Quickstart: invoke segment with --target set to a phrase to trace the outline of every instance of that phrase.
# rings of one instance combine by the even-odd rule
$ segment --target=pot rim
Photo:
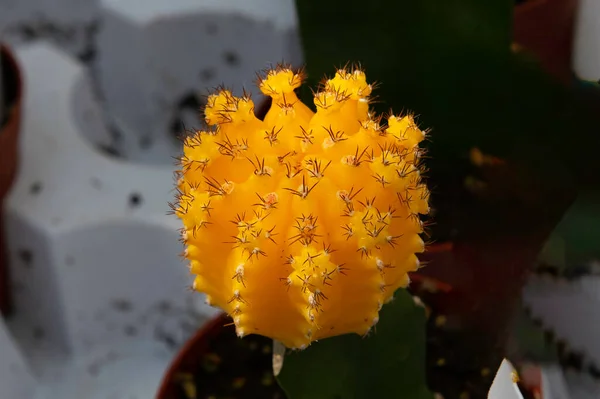
[[[548,5],[548,0],[531,0],[520,4],[515,5],[515,12],[518,13],[525,13],[538,8],[541,6]]]
[[[17,142],[21,125],[21,115],[23,104],[24,91],[23,84],[24,79],[21,67],[11,47],[4,43],[0,42],[0,57],[2,57],[2,62],[11,78],[15,79],[16,91],[13,99],[6,99],[7,111],[0,121],[0,152],[4,154],[0,162],[0,166],[3,170],[0,179],[0,206],[15,178],[17,173],[19,158],[17,147]],[[4,244],[5,236],[0,230],[0,317],[8,314],[11,310],[11,290],[9,284],[6,249]],[[0,225],[2,216],[0,213]]]
[[[5,59],[9,66],[9,70],[12,70],[16,81],[16,91],[14,101],[14,105],[19,108],[22,102],[23,92],[23,77],[21,68],[19,63],[16,57],[14,52],[10,46],[0,41],[0,60]],[[9,115],[15,113],[14,109],[9,110]],[[7,119],[10,119],[10,115]]]

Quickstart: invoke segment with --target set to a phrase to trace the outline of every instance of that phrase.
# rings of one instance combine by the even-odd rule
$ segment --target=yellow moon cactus
[[[423,226],[419,214],[427,214],[429,192],[421,177],[419,143],[426,137],[411,115],[389,116],[385,126],[380,118],[369,112],[369,99],[372,89],[361,69],[340,69],[314,96],[316,114],[299,100],[294,92],[302,83],[303,75],[283,66],[277,66],[259,79],[260,90],[273,99],[272,105],[263,121],[255,118],[253,101],[248,96],[236,97],[224,88],[210,95],[205,111],[206,122],[215,128],[186,137],[178,178],[178,201],[172,208],[183,222],[182,237],[191,274],[195,275],[193,289],[206,294],[208,303],[224,310],[233,318],[238,335],[259,334],[281,341],[286,347],[302,349],[315,340],[347,333],[367,334],[378,321],[379,311],[398,288],[407,286],[410,272],[419,269],[416,253],[424,251]]]

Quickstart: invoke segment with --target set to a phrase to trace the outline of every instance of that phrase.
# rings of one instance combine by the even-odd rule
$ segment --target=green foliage
[[[380,313],[380,320],[374,332],[363,338],[353,334],[349,334],[326,339],[314,343],[304,351],[294,352],[286,355],[278,380],[290,399],[364,399],[398,397],[410,399],[432,399],[433,395],[428,390],[425,383],[425,313],[423,308],[416,305],[410,295],[404,290],[399,290],[396,294],[394,301],[384,306]]]
[[[461,226],[450,226],[468,239],[476,237],[493,237],[495,248],[469,244],[470,251],[491,256],[512,247],[512,257],[520,261],[509,263],[524,270],[548,236],[571,200],[573,192],[595,183],[600,164],[596,145],[586,145],[597,141],[598,114],[578,93],[560,85],[544,74],[529,54],[516,55],[510,52],[514,0],[345,0],[296,0],[309,80],[305,87],[312,87],[331,71],[332,66],[344,66],[348,61],[360,63],[369,80],[381,83],[374,93],[378,101],[372,105],[377,112],[402,112],[408,110],[419,115],[419,126],[432,129],[427,165],[433,181],[444,190],[460,192],[462,181],[469,173],[464,160],[472,146],[508,160],[511,171],[497,187],[517,187],[511,179],[526,181],[520,190],[527,198],[465,202],[463,194],[443,193],[440,198],[461,198],[451,204],[435,203],[436,191],[434,186],[434,206],[439,210],[438,221],[444,214],[456,213],[451,222],[459,221]],[[353,336],[341,336],[319,342],[305,351],[287,356],[279,380],[292,399],[405,397],[412,398],[431,397],[424,384],[424,324],[422,312],[415,309],[408,294],[401,291],[395,304],[383,308],[376,335],[363,340]],[[580,228],[595,210],[588,206],[558,229],[570,254],[587,253],[594,242],[577,235],[585,232]],[[512,302],[524,274],[510,271],[497,284],[511,282],[516,286],[495,293],[499,302]],[[479,274],[494,276],[490,269],[499,262],[477,263]],[[539,335],[524,328],[526,339],[539,342]],[[303,99],[310,104],[310,93],[303,92]],[[505,317],[498,308],[497,318]],[[573,248],[568,240],[578,243]]]
[[[579,266],[594,259],[600,259],[600,191],[587,190],[580,193],[575,201],[570,207],[552,234],[541,257],[542,261],[555,267],[566,269]]]
[[[512,155],[528,162],[532,168],[540,166],[541,173],[569,172],[575,177],[581,177],[589,171],[590,159],[581,159],[585,154],[592,155],[593,151],[580,144],[594,138],[597,118],[580,106],[572,93],[555,83],[534,64],[529,56],[515,56],[510,51],[514,0],[395,0],[364,1],[298,0],[297,7],[310,87],[330,72],[332,66],[342,66],[349,61],[359,62],[366,71],[368,79],[381,83],[375,94],[381,102],[373,106],[378,111],[413,111],[419,115],[420,124],[433,130],[428,167],[437,175],[454,174],[457,159],[462,158],[473,145],[499,156]],[[539,164],[541,160],[559,159],[556,165]]]
[[[556,344],[549,339],[543,329],[535,323],[526,313],[523,308],[520,308],[516,315],[513,326],[513,334],[516,347],[515,349],[517,353],[515,355],[522,359],[533,362],[542,363],[547,363],[558,362],[558,350]]]

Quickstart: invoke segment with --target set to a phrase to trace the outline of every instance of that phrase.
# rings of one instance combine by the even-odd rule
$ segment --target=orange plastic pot
[[[3,91],[0,95],[3,99],[4,109],[0,115],[4,116],[4,120],[0,120],[0,209],[2,209],[4,199],[8,193],[17,172],[19,156],[18,151],[18,140],[20,128],[23,102],[23,83],[20,68],[11,50],[6,46],[0,45],[0,57],[2,76],[2,85]],[[10,293],[9,288],[8,265],[2,216],[0,211],[0,312],[6,314],[10,309]]]

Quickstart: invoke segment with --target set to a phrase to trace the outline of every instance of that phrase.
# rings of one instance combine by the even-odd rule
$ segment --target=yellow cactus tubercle
[[[340,69],[314,96],[316,112],[300,101],[294,91],[301,85],[303,76],[287,67],[279,66],[265,73],[259,81],[259,89],[274,100],[263,121],[255,118],[253,101],[247,96],[235,98],[230,91],[222,89],[209,96],[204,118],[213,128],[186,138],[177,182],[178,198],[172,209],[183,222],[182,236],[195,290],[206,294],[207,302],[226,311],[233,318],[238,336],[258,334],[278,340],[290,348],[304,349],[314,340],[347,333],[366,334],[378,322],[381,306],[392,299],[394,291],[409,284],[409,273],[420,268],[416,254],[424,251],[422,215],[429,212],[429,192],[421,177],[419,143],[426,137],[410,114],[389,117],[385,126],[381,118],[368,111],[372,87],[361,70]]]

